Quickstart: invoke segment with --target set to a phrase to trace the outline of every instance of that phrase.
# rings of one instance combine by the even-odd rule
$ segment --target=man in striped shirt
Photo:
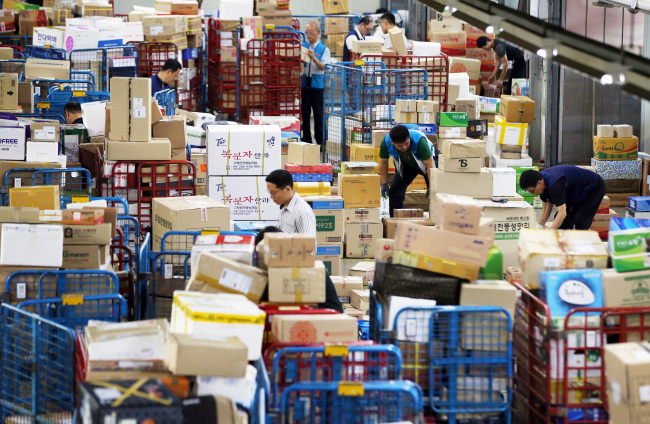
[[[271,172],[266,178],[267,189],[273,201],[280,206],[281,210],[279,220],[279,228],[286,233],[303,233],[312,235],[316,238],[316,219],[313,211],[306,201],[302,199],[298,193],[293,188],[293,180],[291,175],[287,170],[279,169]]]

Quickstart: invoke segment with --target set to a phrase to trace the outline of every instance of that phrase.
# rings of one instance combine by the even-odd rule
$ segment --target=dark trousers
[[[315,139],[318,145],[322,145],[323,139],[323,115],[324,93],[324,89],[302,88],[302,104],[301,108],[302,116],[302,142],[311,143],[312,139],[310,127],[310,116],[313,109],[314,119],[314,127]]]
[[[565,229],[586,230],[590,229],[592,222],[606,192],[606,187],[604,182],[601,178],[596,188],[589,194],[585,200],[578,205],[573,206],[570,210],[567,210],[567,215],[564,221],[560,227],[560,229]]]
[[[408,187],[418,175],[424,175],[427,186],[429,188],[429,181],[428,176],[423,173],[418,169],[404,165],[402,171],[403,175],[401,175],[396,171],[389,189],[389,206],[390,216],[393,217],[394,209],[403,209],[404,207],[405,194]]]

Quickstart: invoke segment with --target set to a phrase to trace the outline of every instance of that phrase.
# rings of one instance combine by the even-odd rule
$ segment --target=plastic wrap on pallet
[[[592,158],[591,161],[591,166],[596,169],[597,174],[601,176],[604,179],[641,179],[641,167],[642,159],[617,161],[599,160]]]

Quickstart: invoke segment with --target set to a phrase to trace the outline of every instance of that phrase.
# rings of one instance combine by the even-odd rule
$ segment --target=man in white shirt
[[[395,17],[392,13],[388,12],[383,14],[380,19],[380,27],[375,34],[378,39],[382,39],[384,43],[383,48],[388,49],[392,48],[392,41],[388,32],[392,29],[396,27],[396,21]],[[408,42],[403,32],[401,33],[404,38],[404,44],[408,46]]]
[[[271,172],[266,178],[267,189],[272,199],[281,209],[279,220],[279,228],[286,233],[303,233],[312,235],[316,238],[316,221],[314,212],[307,202],[293,189],[293,180],[291,175],[287,170],[279,169]]]
[[[346,38],[345,42],[343,58],[343,62],[350,62],[350,52],[353,47],[353,42],[357,40],[365,40],[366,35],[370,34],[374,26],[374,22],[370,16],[363,16],[360,20],[358,25],[354,27],[354,30],[349,32]]]
[[[314,137],[318,145],[322,145],[323,139],[323,118],[324,96],[324,74],[325,66],[330,63],[331,54],[329,49],[323,44],[319,42],[320,34],[320,25],[316,22],[310,22],[307,26],[306,30],[307,42],[303,43],[302,47],[308,49],[309,63],[303,63],[302,84],[302,103],[301,108],[302,142],[312,143],[312,137],[310,125],[310,117],[313,109],[314,119]]]

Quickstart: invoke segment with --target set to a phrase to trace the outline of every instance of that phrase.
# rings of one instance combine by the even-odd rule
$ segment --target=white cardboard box
[[[48,46],[61,49],[65,48],[65,37],[66,31],[65,27],[34,27],[33,32],[33,45],[38,46]]]
[[[26,146],[26,160],[29,162],[56,162],[58,158],[59,148],[59,144],[50,142],[29,142]]]
[[[0,265],[25,266],[50,267],[61,267],[63,258],[63,227],[59,225],[10,224],[6,223],[2,225],[2,232],[0,238]]]
[[[207,128],[207,171],[209,176],[218,176],[222,175],[237,176],[267,175],[272,171],[281,168],[281,132],[279,126],[265,125],[232,126],[228,125],[214,125]]]
[[[493,182],[493,196],[514,196],[517,194],[516,185],[516,171],[511,168],[489,168],[489,170],[492,174]]]
[[[247,365],[245,377],[241,378],[205,377],[198,377],[197,382],[197,396],[224,396],[231,399],[236,403],[242,405],[251,405],[257,387],[256,383],[257,371],[252,365]],[[251,413],[255,413],[253,410]]]
[[[100,40],[100,31],[95,28],[66,26],[65,41],[63,48],[70,52],[74,49],[90,49],[97,48]]]
[[[230,207],[230,214],[231,220],[248,221],[277,221],[279,218],[280,210],[279,206],[275,204],[268,193],[265,178],[264,176],[208,176],[208,196],[212,198],[223,202]]]
[[[533,162],[530,156],[522,153],[522,159],[501,159],[499,153],[497,152],[490,155],[490,168],[504,168],[516,166],[532,166]]]
[[[0,132],[2,136],[0,139],[0,160],[10,160],[25,161],[25,138],[26,136],[24,127],[0,127]]]

